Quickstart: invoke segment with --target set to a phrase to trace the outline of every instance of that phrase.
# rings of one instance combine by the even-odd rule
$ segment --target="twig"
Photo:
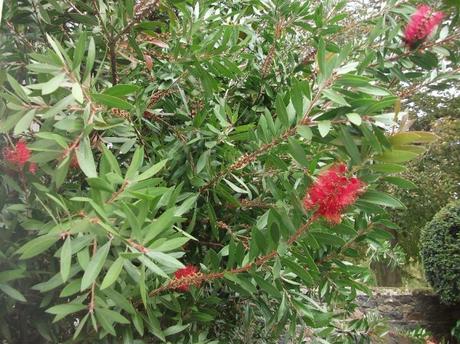
[[[185,285],[199,285],[204,282],[223,278],[227,274],[237,274],[249,271],[252,267],[260,267],[278,255],[278,251],[274,250],[266,255],[259,257],[254,261],[243,266],[242,267],[209,274],[197,273],[187,277],[179,278],[175,278],[171,280],[164,286],[158,288],[149,293],[149,298],[167,290],[177,289],[180,286]],[[299,239],[308,229],[313,222],[320,216],[316,213],[310,217],[308,221],[298,228],[296,232],[288,241],[288,245],[291,245]]]
[[[124,27],[120,33],[119,33],[114,37],[113,42],[115,44],[126,34],[130,31],[132,27],[150,14],[159,3],[159,0],[144,0],[138,5],[139,13],[135,14],[134,18]]]
[[[88,310],[90,314],[93,314],[95,307],[95,288],[96,282],[93,282],[91,288],[90,297],[90,301],[88,305]],[[97,240],[95,239],[94,238],[93,243],[92,256],[94,257],[97,251]]]

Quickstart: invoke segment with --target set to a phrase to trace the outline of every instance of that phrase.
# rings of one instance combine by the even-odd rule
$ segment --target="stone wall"
[[[379,288],[374,291],[373,296],[369,297],[365,295],[358,296],[358,302],[360,305],[360,311],[366,313],[369,311],[378,311],[380,315],[387,319],[391,329],[408,330],[419,327],[423,327],[430,331],[438,338],[449,336],[450,331],[460,317],[460,305],[456,306],[448,306],[441,304],[438,297],[430,291],[406,291],[396,288]]]

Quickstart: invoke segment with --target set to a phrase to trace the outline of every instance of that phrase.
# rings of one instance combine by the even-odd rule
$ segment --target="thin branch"
[[[93,314],[95,307],[95,288],[96,282],[93,282],[91,287],[90,296],[90,301],[88,305],[88,310],[90,314]],[[95,239],[94,238],[93,243],[92,256],[94,257],[97,251],[97,240]]]
[[[139,12],[135,15],[133,19],[123,28],[121,32],[116,35],[113,40],[114,45],[115,44],[126,34],[131,30],[133,26],[141,21],[141,20],[150,15],[160,2],[159,0],[143,0],[137,7]]]
[[[242,267],[209,274],[197,273],[187,277],[179,278],[175,278],[171,280],[165,285],[156,289],[149,293],[149,298],[168,290],[176,289],[180,286],[184,285],[199,285],[204,282],[223,278],[227,274],[237,274],[249,271],[252,267],[260,267],[278,255],[278,251],[274,250],[266,255],[261,256],[254,261],[243,266]],[[320,216],[316,213],[310,217],[308,221],[298,228],[294,235],[290,237],[287,243],[291,245],[299,239],[310,227],[313,222]]]

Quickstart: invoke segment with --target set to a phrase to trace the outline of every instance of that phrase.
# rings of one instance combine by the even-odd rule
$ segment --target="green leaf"
[[[51,314],[63,316],[78,312],[87,308],[87,306],[82,304],[66,303],[68,304],[63,304],[54,306],[46,310],[46,312]]]
[[[97,176],[96,166],[94,160],[93,154],[91,148],[90,142],[88,137],[84,136],[81,140],[79,145],[76,150],[76,154],[79,166],[86,176],[90,178],[96,178]]]
[[[282,97],[281,94],[278,94],[276,98],[276,110],[278,117],[283,125],[283,126],[288,127],[289,125],[289,120],[286,108]]]
[[[300,164],[305,167],[308,167],[309,163],[307,159],[306,158],[307,154],[306,153],[303,149],[302,147],[294,138],[290,137],[289,139],[288,137],[288,148],[289,152],[294,159]]]
[[[150,251],[146,254],[158,263],[159,263],[167,267],[177,269],[183,268],[184,266],[181,262],[172,256],[161,252],[154,251]]]
[[[152,166],[136,178],[135,177],[135,181],[141,181],[150,178],[160,171],[166,164],[168,161],[168,159],[166,159],[159,162]]]
[[[72,94],[73,96],[80,104],[84,102],[84,97],[83,92],[81,86],[78,82],[75,82],[72,86]]]
[[[417,188],[417,185],[410,181],[403,178],[398,177],[388,176],[389,177],[384,177],[383,180],[390,183],[405,189],[413,189]]]
[[[130,323],[128,319],[127,319],[119,313],[116,312],[108,309],[99,308],[95,310],[100,316],[104,317],[110,321],[113,322],[115,322],[123,324],[128,324]]]
[[[17,123],[14,128],[13,134],[16,135],[20,134],[28,130],[35,116],[36,110],[34,109],[26,113]]]
[[[0,284],[0,290],[13,299],[14,299],[21,302],[27,302],[27,301],[21,292],[7,284]]]
[[[392,163],[399,163],[408,161],[412,160],[418,156],[420,155],[417,153],[412,152],[404,150],[399,150],[393,149],[395,150],[388,150],[386,151],[382,154],[376,156],[375,158],[380,161]]]
[[[347,152],[350,156],[354,164],[359,164],[361,160],[361,156],[357,146],[356,145],[352,137],[349,132],[347,127],[343,126],[340,127],[341,131],[341,137],[344,144]]]
[[[333,90],[329,89],[323,91],[324,96],[332,101],[337,104],[343,106],[350,106],[343,96],[337,92]]]
[[[21,85],[12,77],[8,74],[7,75],[7,79],[10,85],[14,91],[16,95],[26,102],[29,102],[29,100],[28,96],[26,92],[26,91],[29,92],[31,91],[27,89]]]
[[[143,147],[137,147],[133,155],[133,157],[130,165],[126,173],[125,178],[127,180],[136,180],[134,177],[136,176],[139,170],[143,163],[144,155],[144,151]],[[154,167],[153,165],[152,168]]]
[[[126,95],[138,92],[140,89],[140,87],[135,85],[123,84],[119,84],[105,90],[102,94],[111,96],[115,97],[119,97],[118,98]]]
[[[159,245],[152,245],[149,247],[153,248],[158,251],[166,252],[174,250],[186,244],[190,239],[189,237],[179,237],[177,238],[171,239],[164,242]]]
[[[406,171],[406,169],[404,166],[395,164],[376,163],[370,166],[371,169],[376,172],[387,173],[398,173]]]
[[[256,274],[254,274],[253,277],[259,287],[269,294],[270,296],[275,298],[276,299],[280,300],[282,297],[281,293],[269,282],[265,280]]]
[[[376,113],[386,108],[393,107],[394,107],[395,102],[400,98],[393,96],[387,96],[378,101],[367,107],[363,110],[363,113],[368,113],[369,115],[373,113]]]
[[[87,321],[89,317],[90,313],[87,313],[82,319],[79,324],[72,338],[75,341],[78,336],[81,332]]]
[[[397,146],[418,143],[431,143],[437,140],[438,136],[433,133],[429,132],[415,131],[405,132],[395,134],[388,137],[388,139],[392,145]]]
[[[160,276],[167,278],[169,278],[169,276],[157,265],[150,259],[145,256],[139,256],[137,259],[142,263],[150,270],[154,273]]]
[[[96,279],[102,269],[105,262],[110,249],[111,242],[109,240],[107,243],[97,250],[96,254],[92,257],[86,269],[82,278],[81,285],[81,291],[86,289],[91,286],[91,285]]]
[[[105,276],[100,287],[101,291],[102,290],[112,285],[117,279],[123,268],[124,258],[122,257],[118,257],[115,261],[110,267]]]
[[[80,34],[79,38],[75,46],[73,57],[72,66],[74,70],[80,65],[84,55],[87,41],[87,32],[83,30]]]
[[[92,94],[91,96],[94,101],[99,104],[105,105],[110,108],[115,108],[125,110],[132,110],[133,106],[129,103],[128,102],[117,97],[105,94]]]
[[[249,281],[247,279],[243,278],[231,273],[225,273],[224,276],[227,279],[237,284],[243,288],[245,290],[251,294],[255,294],[257,291],[256,287]]]
[[[281,260],[282,264],[286,266],[290,270],[304,281],[305,285],[309,286],[313,284],[313,279],[307,271],[302,267],[296,263],[286,258],[282,258]]]
[[[116,336],[116,332],[113,326],[113,320],[112,322],[107,318],[103,316],[101,312],[98,311],[100,310],[96,310],[96,312],[94,313],[97,319],[97,322],[101,325],[104,330],[113,336]],[[94,327],[97,329],[95,320],[94,323]]]
[[[84,80],[86,80],[91,74],[92,69],[94,65],[95,60],[96,52],[95,42],[93,37],[91,37],[89,43],[87,56],[86,60],[85,73],[83,79]]]
[[[311,128],[308,126],[302,125],[298,125],[297,128],[297,133],[300,135],[308,141],[309,141],[312,139],[313,135]]]
[[[145,233],[145,236],[143,242],[146,243],[154,239],[164,231],[169,228],[177,219],[174,215],[176,210],[175,208],[170,208],[165,211],[161,216],[149,225],[143,229],[143,233]]]
[[[179,217],[186,213],[195,205],[199,195],[195,195],[186,199],[177,209],[175,213],[175,216]]]
[[[362,122],[362,119],[360,115],[356,113],[348,113],[346,115],[349,121],[357,126],[360,126]]]
[[[164,330],[164,335],[166,336],[170,336],[181,332],[190,327],[190,324],[185,324],[187,325],[174,325]]]
[[[42,85],[42,93],[43,95],[47,95],[52,93],[56,91],[64,82],[66,75],[65,73],[60,73]]]
[[[330,131],[331,129],[331,121],[327,120],[322,121],[318,122],[318,129],[320,133],[321,137],[326,137]]]
[[[360,197],[360,200],[363,201],[370,203],[384,206],[394,208],[405,209],[406,207],[400,201],[385,193],[377,191],[371,190],[370,190]]]
[[[379,87],[371,86],[364,86],[360,87],[357,87],[357,90],[364,93],[371,95],[378,96],[386,96],[391,95],[391,93],[384,89]]]
[[[71,263],[72,251],[71,242],[71,238],[69,235],[65,241],[63,245],[61,250],[60,263],[60,271],[62,278],[64,282],[68,279],[70,272]]]
[[[33,257],[45,251],[50,247],[56,242],[58,241],[59,237],[56,235],[43,235],[28,242],[16,251],[21,254],[20,259],[28,259]]]

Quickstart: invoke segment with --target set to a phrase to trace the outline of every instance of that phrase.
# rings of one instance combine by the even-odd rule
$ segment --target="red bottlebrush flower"
[[[21,140],[16,143],[16,144],[14,148],[5,148],[3,152],[4,158],[9,162],[22,168],[26,163],[29,160],[31,153],[25,141]]]
[[[153,60],[151,56],[146,54],[144,54],[144,61],[146,65],[146,67],[148,71],[152,71],[153,67]]]
[[[404,41],[409,47],[414,48],[417,44],[425,39],[432,33],[436,26],[440,24],[444,16],[443,12],[435,12],[427,5],[420,5],[415,12],[411,17],[405,29],[404,36]]]
[[[30,173],[35,174],[37,171],[37,164],[35,163],[30,163],[28,169]]]
[[[320,175],[312,186],[308,190],[303,202],[306,209],[314,209],[316,214],[322,216],[331,223],[340,223],[341,219],[341,215],[344,209],[355,202],[357,198],[364,190],[365,185],[362,181],[355,177],[346,177],[347,168],[343,163],[332,167]]]
[[[79,165],[77,157],[74,153],[70,161],[70,165],[69,166],[74,169],[79,168]]]
[[[188,280],[188,278],[194,276],[198,272],[198,268],[195,266],[191,265],[187,265],[186,267],[179,269],[175,272],[175,276],[176,280],[184,280],[184,283],[178,286],[177,289],[182,292],[187,292],[189,289],[190,284],[194,284],[192,282]]]

